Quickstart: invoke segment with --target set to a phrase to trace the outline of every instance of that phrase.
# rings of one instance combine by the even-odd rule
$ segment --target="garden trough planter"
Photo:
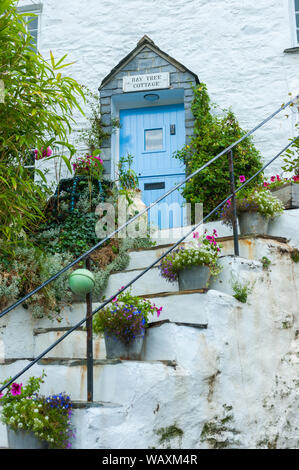
[[[30,432],[22,430],[16,430],[16,431],[9,427],[7,427],[8,447],[10,449],[48,449],[49,445],[47,441],[42,441],[35,436],[33,432]]]
[[[192,266],[179,271],[178,275],[179,291],[191,290],[195,290],[207,288],[211,275],[209,266],[201,265],[199,266]]]
[[[291,184],[286,184],[286,185],[274,190],[272,190],[272,194],[282,201],[284,205],[285,209],[299,208],[299,184],[295,183],[289,183]]]
[[[239,226],[240,230],[240,235],[246,235],[250,234],[257,235],[266,235],[268,232],[269,218],[262,215],[257,212],[243,212],[238,215]]]
[[[117,338],[104,333],[105,344],[106,348],[106,355],[107,359],[123,359],[140,360],[143,347],[144,335],[137,336],[132,342],[127,345]]]

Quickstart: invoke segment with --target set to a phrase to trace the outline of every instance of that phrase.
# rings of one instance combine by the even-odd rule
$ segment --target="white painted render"
[[[289,99],[289,93],[297,94],[299,90],[299,52],[285,54],[284,50],[295,46],[294,22],[292,6],[292,0],[262,0],[258,2],[251,0],[182,0],[176,1],[116,0],[112,1],[84,0],[44,0],[40,21],[39,50],[47,58],[51,49],[57,59],[67,52],[69,62],[76,61],[67,71],[72,77],[96,91],[102,80],[118,62],[134,48],[141,37],[146,33],[164,51],[198,75],[199,79],[207,84],[211,99],[222,108],[232,107],[243,128],[249,130]],[[282,149],[293,135],[298,113],[293,108],[287,119],[284,112],[256,134],[254,140],[266,160]],[[85,120],[78,115],[74,130],[83,126]],[[281,171],[278,161],[267,172],[274,173]],[[30,5],[39,1],[20,0],[19,6]]]
[[[153,292],[152,302],[163,309],[159,319],[165,322],[147,330],[141,361],[105,361],[105,346],[102,339],[96,339],[95,343],[94,394],[95,406],[75,410],[73,422],[78,430],[74,448],[159,448],[169,444],[173,448],[193,449],[219,446],[226,441],[229,448],[299,448],[298,397],[298,284],[299,264],[291,261],[290,252],[299,242],[288,244],[283,241],[267,238],[240,239],[240,258],[232,256],[233,240],[223,241],[223,256],[220,261],[223,267],[218,279],[212,281],[209,292],[182,294],[158,283],[159,275],[154,269],[151,287],[146,281],[138,287],[144,293]],[[14,374],[62,334],[61,328],[70,328],[85,315],[85,304],[74,303],[71,308],[65,308],[60,324],[46,319],[33,320],[29,312],[20,307],[0,320],[0,341],[4,355],[0,370],[0,381]],[[29,375],[39,375],[43,369],[48,373],[41,392],[48,394],[63,391],[70,393],[73,400],[86,400],[86,366],[84,362],[86,333],[77,331],[48,354],[48,363],[38,363],[22,377],[23,383]],[[131,253],[130,269],[122,273],[128,281],[133,270],[137,271],[159,256],[163,247]],[[232,296],[231,282],[234,277],[243,283],[248,281],[253,288],[245,305]],[[184,431],[183,439],[161,444],[155,431],[174,424]],[[292,218],[286,219],[282,216],[276,223],[276,235],[285,236],[295,230]],[[0,428],[0,446],[7,446],[5,426]],[[263,269],[261,259],[264,255],[272,262],[267,270]],[[298,216],[299,210],[285,212]],[[226,424],[224,431],[222,419]]]

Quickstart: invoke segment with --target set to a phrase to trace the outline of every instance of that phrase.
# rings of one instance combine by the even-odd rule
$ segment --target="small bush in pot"
[[[185,246],[180,247],[172,252],[163,259],[160,264],[160,274],[166,279],[171,282],[179,281],[180,290],[193,289],[198,289],[203,287],[207,287],[210,275],[216,276],[220,272],[220,268],[218,264],[218,258],[221,250],[221,246],[216,239],[218,235],[215,229],[212,235],[208,235],[206,230],[201,237],[198,232],[193,232],[193,242],[192,242]],[[201,286],[198,281],[199,274],[198,267],[206,268],[205,270],[207,274],[203,278],[203,285]],[[190,276],[188,281],[189,285],[184,286],[184,282],[182,280],[182,275],[185,275],[188,270]]]
[[[151,315],[156,314],[158,318],[163,308],[159,308],[154,304],[152,304],[149,300],[132,295],[130,291],[119,294],[108,306],[100,311],[94,316],[93,325],[93,329],[95,333],[104,333],[106,345],[107,358],[113,358],[118,357],[136,359],[140,357],[145,330],[148,326],[148,322]]]
[[[70,397],[63,393],[46,397],[39,394],[40,387],[43,382],[44,374],[40,377],[29,377],[26,387],[21,383],[14,383],[6,389],[5,393],[0,394],[0,405],[2,405],[2,412],[1,421],[8,426],[8,436],[12,435],[13,440],[18,439],[18,433],[24,434],[25,432],[29,437],[30,442],[30,434],[35,442],[37,440],[41,443],[40,448],[71,448],[71,441],[74,436],[74,431],[71,425],[72,405]]]

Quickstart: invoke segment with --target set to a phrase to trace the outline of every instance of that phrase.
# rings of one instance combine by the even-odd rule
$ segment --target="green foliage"
[[[249,282],[244,284],[243,284],[237,280],[234,280],[233,284],[232,282],[232,288],[235,294],[232,296],[242,303],[246,303],[247,301],[248,295],[251,294],[253,289],[254,285],[251,286]]]
[[[49,278],[71,261],[71,258],[65,254],[48,254],[35,247],[19,246],[15,250],[13,255],[6,256],[4,255],[0,257],[0,309],[24,296]],[[68,288],[68,273],[64,273],[56,280],[45,287],[26,301],[22,306],[29,308],[34,318],[41,318],[44,316],[51,318],[57,317],[59,320],[59,314],[61,310],[61,306],[71,300],[71,293]]]
[[[122,156],[119,161],[118,166],[118,178],[121,188],[126,191],[129,190],[135,190],[139,188],[139,184],[137,174],[132,170],[133,156],[129,154],[128,153],[126,157]]]
[[[294,248],[291,252],[291,259],[296,263],[298,263],[299,261],[299,250],[296,248]]]
[[[162,307],[159,309],[147,299],[140,298],[137,296],[133,296],[130,291],[125,291],[116,297],[105,308],[101,310],[94,316],[93,327],[95,333],[102,333],[104,332],[110,336],[117,338],[126,344],[128,344],[132,342],[136,336],[144,335],[144,329],[148,326],[149,316],[155,313],[159,316],[162,309]]]
[[[222,416],[216,415],[211,420],[204,423],[201,434],[200,438],[201,442],[207,442],[212,449],[221,449],[230,447],[230,448],[234,447],[236,443],[233,436],[241,433],[239,431],[232,427],[232,422],[234,418],[232,411],[232,407],[225,404],[224,403],[222,412]]]
[[[62,145],[69,149],[73,154],[73,148],[68,142],[68,137],[73,119],[72,115],[75,109],[81,111],[79,99],[85,99],[81,87],[74,79],[62,74],[61,70],[69,64],[65,63],[65,56],[56,61],[51,51],[49,60],[44,58],[40,54],[33,51],[31,43],[31,37],[26,30],[25,16],[16,11],[16,0],[9,0],[0,4],[0,79],[4,84],[4,102],[0,102],[0,184],[1,204],[0,217],[1,235],[5,240],[14,241],[21,236],[25,237],[24,229],[28,230],[42,218],[40,208],[47,195],[42,192],[32,180],[32,174],[23,168],[28,159],[28,153],[37,148],[40,152],[49,146]],[[65,155],[59,155],[64,161],[70,166],[68,159]],[[36,170],[41,178],[45,181],[44,173],[40,170]]]
[[[178,438],[182,438],[184,434],[184,431],[180,428],[174,422],[174,424],[167,427],[163,427],[156,430],[155,429],[155,433],[160,437],[159,443],[161,444],[168,443],[173,439]]]
[[[15,431],[21,430],[31,432],[40,440],[48,442],[50,448],[69,448],[71,445],[71,439],[73,436],[73,431],[70,421],[72,410],[72,404],[68,395],[62,394],[46,397],[39,394],[41,384],[43,383],[44,374],[40,377],[30,377],[24,387],[20,384],[14,383],[8,387],[5,394],[0,399],[0,403],[2,406],[2,412],[1,421]],[[2,383],[8,383],[9,379]]]
[[[83,85],[83,90],[85,94],[86,99],[86,103],[89,110],[87,114],[88,124],[85,128],[80,129],[78,132],[78,142],[83,143],[87,146],[88,151],[92,153],[97,149],[101,148],[104,140],[108,138],[110,134],[107,129],[107,126],[102,122],[100,105],[98,95],[94,93],[87,87]],[[112,124],[112,128],[119,127],[119,123],[117,120],[113,120]]]
[[[194,99],[191,108],[195,118],[194,129],[194,134],[189,144],[174,155],[185,163],[188,174],[192,173],[234,142],[244,136],[246,132],[242,130],[231,110],[226,111],[220,116],[212,114],[210,101],[205,84],[201,83],[194,90]],[[205,216],[230,194],[229,177],[229,169],[227,156],[223,155],[214,163],[186,183],[182,192],[187,202],[192,203],[202,203]],[[236,177],[242,175],[251,176],[262,167],[261,157],[250,138],[245,138],[234,150],[234,168]],[[262,174],[257,180],[262,181]]]
[[[290,148],[286,150],[283,160],[286,164],[281,168],[285,171],[290,172],[295,172],[295,176],[299,174],[299,138],[297,138],[297,139],[294,143]],[[295,126],[298,136],[299,126],[298,122]]]
[[[261,262],[263,266],[263,269],[266,270],[270,267],[271,263],[271,260],[269,259],[265,256],[264,255],[261,259]]]

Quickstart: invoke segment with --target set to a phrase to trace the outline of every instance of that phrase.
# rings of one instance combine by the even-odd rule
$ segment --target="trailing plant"
[[[206,85],[202,83],[194,89],[194,97],[191,108],[194,116],[194,133],[188,145],[174,155],[185,163],[188,174],[192,173],[234,142],[244,136],[246,132],[241,128],[232,110],[223,111],[221,115],[212,114],[212,109],[216,106],[211,104]],[[188,203],[203,203],[203,210],[205,216],[229,195],[229,168],[227,155],[223,155],[216,161],[187,182],[184,186],[182,193]],[[261,156],[250,137],[243,140],[234,150],[234,168],[236,174],[245,174],[251,176],[262,168]],[[262,173],[256,180],[262,182]]]
[[[256,188],[250,193],[245,196],[244,197],[244,193],[237,193],[236,204],[237,213],[238,215],[244,212],[257,212],[263,216],[269,218],[274,218],[278,216],[283,213],[284,207],[282,201],[275,196],[268,190],[264,188]],[[223,223],[227,225],[232,225],[233,217],[233,206],[230,199],[228,200],[221,210],[221,218]]]
[[[292,250],[290,254],[292,260],[296,263],[298,263],[299,261],[299,250],[296,248],[292,249]]]
[[[294,143],[290,148],[286,150],[283,160],[286,164],[281,168],[285,171],[290,172],[295,172],[296,176],[297,175],[299,174],[299,138],[297,138],[297,139]],[[296,131],[298,136],[299,127],[299,123],[298,122],[295,126]]]
[[[102,176],[104,168],[103,165],[103,160],[99,156],[100,151],[99,150],[90,155],[86,155],[82,157],[78,157],[72,166],[74,171],[76,175],[87,175],[92,178],[100,180]]]
[[[40,386],[44,382],[45,373],[40,377],[30,377],[24,387],[22,383],[12,383],[6,390],[5,394],[0,394],[0,401],[2,414],[1,421],[17,433],[20,430],[34,433],[37,438],[48,443],[50,448],[70,448],[72,444],[72,440],[74,436],[74,430],[71,424],[72,408],[73,406],[70,397],[64,393],[53,395],[47,397],[40,394]],[[4,383],[8,382],[11,379],[7,379]]]
[[[112,300],[112,302],[105,308],[101,310],[94,316],[93,327],[95,333],[105,333],[110,336],[115,337],[124,343],[129,344],[138,336],[143,336],[145,331],[148,326],[149,317],[156,313],[158,318],[162,310],[162,307],[158,308],[148,300],[132,295],[130,291],[124,291]]]
[[[159,267],[161,276],[171,282],[175,282],[178,277],[178,272],[185,268],[196,266],[205,265],[210,267],[211,274],[215,276],[220,273],[220,268],[218,264],[218,258],[221,250],[221,246],[216,239],[218,235],[215,229],[210,237],[205,229],[204,235],[200,237],[198,232],[194,232],[193,235],[194,241],[188,246],[179,247],[179,248],[173,251],[162,259]]]
[[[171,440],[177,438],[182,439],[184,432],[181,428],[178,427],[176,423],[174,423],[174,424],[167,427],[162,427],[154,431],[159,437],[159,444],[163,445],[165,443],[169,444]]]

